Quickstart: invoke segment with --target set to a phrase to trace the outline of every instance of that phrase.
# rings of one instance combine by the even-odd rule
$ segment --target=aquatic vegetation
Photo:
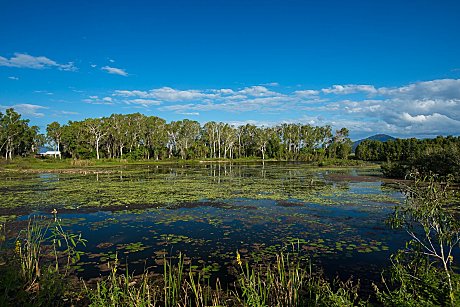
[[[116,168],[99,173],[75,174],[53,174],[49,176],[2,172],[0,176],[5,183],[0,198],[4,210],[10,208],[26,210],[58,206],[58,209],[79,210],[86,208],[104,208],[120,210],[127,209],[163,207],[180,207],[182,203],[198,202],[204,200],[224,201],[236,197],[255,199],[270,199],[282,201],[298,200],[298,201],[322,204],[342,204],[356,202],[356,200],[336,200],[345,195],[354,198],[348,191],[347,186],[339,186],[321,177],[333,171],[301,164],[267,165],[261,170],[260,166],[252,167],[248,165],[211,165],[177,166],[170,165],[150,166],[146,169],[140,169],[136,166],[124,169]],[[384,196],[364,195],[374,201],[381,201]],[[394,199],[387,197],[385,201],[394,203]],[[339,169],[334,172],[342,172],[347,170]]]
[[[163,262],[163,274],[159,275],[153,275],[146,272],[139,276],[130,275],[127,270],[125,274],[118,274],[119,265],[118,258],[115,258],[113,262],[109,263],[110,273],[108,277],[98,282],[93,289],[85,283],[85,292],[90,301],[89,306],[162,306],[227,306],[225,298],[228,294],[221,289],[218,282],[213,289],[206,283],[201,273],[197,273],[191,269],[186,273],[186,266],[184,262],[185,257],[179,255],[176,265],[172,259],[168,260],[165,258]]]
[[[134,243],[125,244],[121,244],[117,245],[117,250],[124,250],[125,255],[126,254],[133,253],[137,252],[142,251],[148,248],[148,246],[146,246],[141,242],[132,242]]]

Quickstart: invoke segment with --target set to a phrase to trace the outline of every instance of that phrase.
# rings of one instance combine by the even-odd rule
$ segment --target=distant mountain
[[[391,136],[384,134],[379,134],[368,137],[369,138],[359,140],[354,142],[352,148],[353,152],[354,152],[356,148],[362,141],[367,140],[375,140],[379,141],[384,142],[391,140],[395,140],[395,138]]]

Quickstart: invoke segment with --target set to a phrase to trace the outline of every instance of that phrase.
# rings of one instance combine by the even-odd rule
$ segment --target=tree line
[[[260,127],[250,124],[235,126],[227,123],[211,121],[201,125],[199,122],[187,119],[169,122],[157,116],[146,116],[140,113],[128,114],[113,114],[108,117],[86,119],[81,121],[70,121],[64,125],[54,122],[47,125],[46,135],[41,135],[36,126],[28,127],[28,120],[24,120],[12,109],[8,109],[5,114],[0,113],[1,129],[0,141],[7,146],[2,146],[1,151],[5,158],[10,159],[14,156],[26,156],[37,152],[38,146],[45,144],[51,145],[65,157],[77,159],[99,158],[138,159],[153,159],[157,160],[174,158],[185,159],[231,159],[253,157],[269,159],[316,161],[326,158],[334,158],[347,159],[351,152],[352,145],[348,129],[344,128],[333,132],[331,126],[313,126],[306,124],[283,124],[272,127]]]
[[[373,140],[366,140],[358,145],[355,152],[356,158],[366,161],[381,161],[385,162],[382,166],[383,173],[390,177],[403,178],[415,170],[424,175],[435,173],[442,176],[453,175],[456,182],[460,181],[460,137],[448,136],[447,137],[439,136],[432,139],[417,139],[413,138],[392,140],[384,142]]]
[[[38,151],[39,147],[44,143],[45,139],[44,135],[39,134],[39,128],[36,126],[29,126],[29,119],[21,119],[20,115],[11,108],[6,110],[5,115],[0,111],[0,154],[6,159],[11,159],[15,156],[25,156]]]

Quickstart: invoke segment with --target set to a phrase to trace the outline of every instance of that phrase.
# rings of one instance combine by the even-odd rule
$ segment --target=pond
[[[200,270],[212,280],[218,277],[224,283],[231,281],[237,250],[246,261],[263,263],[272,260],[279,251],[292,253],[321,267],[329,279],[339,275],[343,280],[353,276],[364,284],[370,285],[370,280],[379,280],[382,269],[388,266],[390,255],[403,246],[408,237],[403,232],[390,229],[384,222],[395,206],[403,201],[403,197],[394,184],[384,182],[379,176],[378,168],[319,168],[300,163],[223,164],[185,164],[139,165],[64,173],[1,173],[0,214],[5,218],[19,223],[32,215],[48,215],[55,207],[64,227],[75,234],[81,232],[88,244],[81,248],[85,253],[76,269],[78,276],[88,280],[108,273],[107,262],[117,256],[121,264],[132,273],[140,273],[147,269],[161,271],[165,257],[184,255],[186,263],[194,270]]]

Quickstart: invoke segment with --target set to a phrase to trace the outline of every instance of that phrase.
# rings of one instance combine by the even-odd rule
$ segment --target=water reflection
[[[25,214],[32,212],[49,212],[48,208],[57,208],[67,227],[74,232],[81,232],[89,242],[78,274],[86,278],[99,276],[103,264],[118,253],[122,261],[138,272],[147,267],[158,268],[164,253],[171,255],[183,252],[195,263],[201,266],[212,266],[215,273],[222,278],[226,277],[237,249],[241,251],[242,256],[257,261],[266,261],[280,250],[293,247],[306,258],[311,258],[325,266],[326,272],[331,275],[338,273],[346,277],[352,274],[364,278],[375,278],[388,263],[389,255],[404,245],[405,235],[387,228],[383,222],[396,204],[402,201],[402,195],[391,186],[384,185],[375,175],[375,170],[330,170],[310,167],[297,163],[267,163],[261,164],[208,163],[189,165],[141,165],[117,167],[80,174],[53,174],[19,175],[11,180],[2,189],[0,201],[14,203]],[[119,210],[137,208],[143,210]]]

